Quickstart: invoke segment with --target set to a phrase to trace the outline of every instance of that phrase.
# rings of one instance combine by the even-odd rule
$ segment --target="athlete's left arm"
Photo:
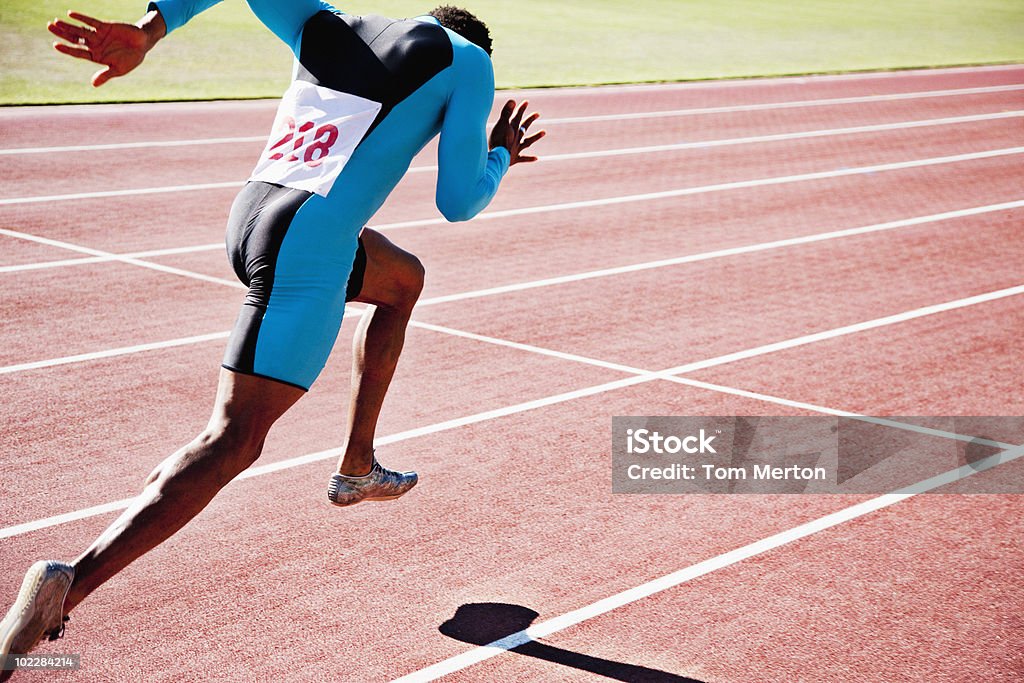
[[[526,101],[516,113],[514,100],[507,102],[492,132],[489,146],[486,134],[486,123],[494,97],[494,77],[490,59],[482,50],[466,46],[456,58],[455,84],[445,110],[438,152],[439,164],[436,203],[443,216],[453,222],[469,220],[485,208],[494,197],[503,177],[511,165],[520,162],[535,161],[534,157],[521,156],[520,152],[544,135],[543,131],[526,138],[526,129],[540,116],[534,113],[524,121]]]

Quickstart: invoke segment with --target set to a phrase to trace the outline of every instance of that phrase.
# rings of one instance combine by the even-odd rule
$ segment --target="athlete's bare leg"
[[[368,228],[361,234],[367,257],[366,271],[362,289],[356,301],[372,304],[360,321],[353,343],[352,389],[344,454],[338,463],[338,473],[351,476],[363,476],[371,470],[374,433],[383,401],[395,371],[404,342],[406,327],[423,286],[424,268],[415,256],[397,247],[381,234]]]
[[[106,529],[88,549],[73,562],[75,576],[65,602],[65,612],[70,611],[94,590],[141,556],[174,534],[201,511],[223,487],[259,457],[266,435],[273,423],[306,393],[295,387],[270,380],[236,373],[222,369],[214,410],[207,428],[189,444],[169,457],[151,473],[142,492],[125,512]]]

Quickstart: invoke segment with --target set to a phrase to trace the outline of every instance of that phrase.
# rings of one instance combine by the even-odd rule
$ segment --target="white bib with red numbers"
[[[249,180],[277,184],[326,196],[358,145],[375,120],[382,107],[379,103],[303,81],[294,81],[283,97],[277,113],[272,134]]]

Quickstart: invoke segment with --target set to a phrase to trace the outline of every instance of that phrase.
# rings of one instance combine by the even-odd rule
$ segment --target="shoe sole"
[[[372,497],[361,498],[354,501],[341,503],[328,500],[331,504],[337,507],[348,507],[363,502],[382,502],[395,500],[405,495],[409,491],[406,491],[392,496]]]
[[[68,565],[56,562],[41,561],[34,564],[26,574],[17,598],[0,625],[0,658],[5,659],[17,645],[18,651],[13,654],[27,654],[47,633],[60,628],[63,622],[63,604],[74,577],[73,569]],[[7,680],[14,671],[2,671],[0,675],[0,680]]]
[[[385,496],[364,497],[350,502],[337,502],[329,498],[328,499],[331,504],[337,507],[348,507],[363,502],[384,502],[394,500],[403,496],[413,489],[418,482],[418,478],[411,486],[404,491],[393,495]]]

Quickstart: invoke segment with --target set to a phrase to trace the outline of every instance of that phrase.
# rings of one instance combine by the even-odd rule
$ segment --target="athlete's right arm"
[[[141,64],[147,54],[165,35],[182,26],[195,16],[222,0],[153,0],[149,5],[148,13],[134,25],[120,22],[107,22],[74,12],[68,13],[71,18],[81,22],[84,26],[61,20],[54,20],[48,24],[48,31],[68,42],[53,44],[56,50],[68,55],[100,64],[105,67],[93,75],[92,84],[97,87],[114,77],[125,75]],[[310,17],[322,10],[337,12],[332,6],[321,0],[248,0],[251,9],[264,24],[288,45],[297,56],[303,26]]]
[[[184,25],[195,16],[221,2],[223,0],[154,0],[149,3],[148,11],[158,10],[163,18],[166,28],[166,35]]]
[[[322,10],[337,12],[331,5],[321,0],[247,0],[249,7],[261,22],[291,48],[297,56],[299,49],[299,41],[303,26],[310,17]],[[158,9],[163,16],[167,26],[167,34],[185,24],[194,16],[220,2],[222,0],[152,0],[149,5],[149,10]]]

